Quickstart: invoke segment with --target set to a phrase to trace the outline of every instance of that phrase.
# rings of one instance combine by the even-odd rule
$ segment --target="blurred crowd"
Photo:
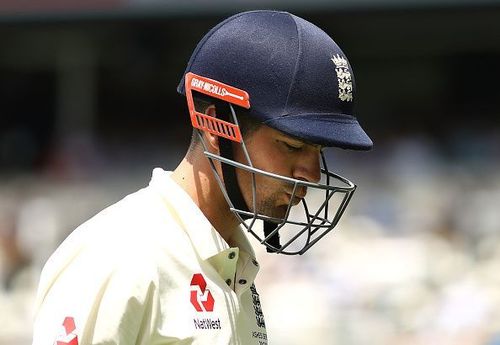
[[[268,254],[254,241],[262,268],[257,283],[264,308],[270,344],[340,344],[344,345],[439,344],[500,345],[500,173],[500,137],[498,133],[469,135],[461,133],[456,141],[450,140],[444,145],[424,136],[413,135],[385,141],[369,154],[334,150],[327,151],[330,168],[357,183],[358,189],[339,227],[302,257],[285,257]],[[0,179],[0,345],[28,345],[31,340],[32,307],[41,268],[53,250],[74,228],[104,207],[147,184],[153,167],[144,165],[134,170],[100,167],[101,173],[62,177],[56,174],[12,175]],[[164,158],[164,169],[173,169],[177,163],[174,159]],[[76,171],[87,169],[74,162]]]

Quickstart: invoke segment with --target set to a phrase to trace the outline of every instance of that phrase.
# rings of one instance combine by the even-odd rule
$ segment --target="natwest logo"
[[[214,299],[210,291],[206,288],[207,284],[205,279],[201,273],[197,273],[193,275],[190,286],[191,286],[190,300],[195,309],[199,312],[212,312],[214,308]]]
[[[55,345],[78,345],[78,338],[75,332],[76,330],[75,322],[73,317],[66,317],[63,322],[62,327],[63,325],[63,329],[60,334],[57,338],[54,344]]]

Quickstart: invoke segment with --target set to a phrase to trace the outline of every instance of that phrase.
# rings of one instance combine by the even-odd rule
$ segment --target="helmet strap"
[[[228,195],[235,208],[246,212],[250,212],[244,200],[237,179],[235,167],[229,164],[221,163],[222,173],[222,178]],[[221,156],[234,161],[234,156],[232,144],[232,141],[222,137],[219,137],[219,148]],[[215,100],[216,112],[220,119],[226,121],[230,121],[230,113],[229,104],[223,101]],[[242,215],[243,220],[251,217]]]
[[[249,212],[248,208],[245,202],[240,189],[237,179],[236,172],[236,168],[229,164],[221,163],[222,172],[222,176],[227,193],[234,207],[243,211]],[[232,143],[230,140],[220,137],[219,140],[219,144],[220,152],[221,156],[234,161],[234,156],[232,148]],[[242,218],[246,219],[250,218],[250,216],[242,215]]]
[[[240,187],[237,180],[236,172],[236,168],[229,164],[221,163],[222,177],[228,195],[235,208],[246,212],[250,212],[243,198]],[[222,137],[219,137],[219,148],[221,156],[231,160],[234,160],[232,141]],[[220,119],[225,121],[232,122],[230,118],[231,110],[229,109],[230,105],[226,102],[215,100],[216,112]],[[275,230],[278,224],[266,221],[264,221],[264,236],[267,237],[271,232]],[[279,235],[277,231],[266,243],[275,248],[280,248]],[[266,250],[269,252],[277,252],[272,248],[266,245]],[[252,217],[243,214],[240,215],[244,220]]]

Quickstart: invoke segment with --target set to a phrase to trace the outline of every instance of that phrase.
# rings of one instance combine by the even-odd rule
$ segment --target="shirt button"
[[[231,259],[234,259],[236,255],[236,253],[234,252],[230,252],[228,256],[230,260]]]
[[[258,262],[254,259],[252,259],[252,263],[257,267],[259,266]]]
[[[230,286],[232,281],[230,280],[232,279],[228,279],[225,281],[228,286]]]
[[[247,283],[247,280],[243,279],[241,279],[238,281],[240,285],[241,283],[243,285]]]

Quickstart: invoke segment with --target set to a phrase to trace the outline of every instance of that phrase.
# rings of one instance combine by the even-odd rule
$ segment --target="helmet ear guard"
[[[206,131],[219,136],[220,155],[213,154],[206,149],[205,142],[201,140],[205,149],[204,155],[208,158],[217,181],[226,200],[231,210],[238,218],[243,226],[257,239],[266,246],[268,252],[292,255],[304,253],[335,227],[348,204],[356,187],[351,181],[328,171],[324,157],[322,153],[322,173],[326,178],[326,184],[312,183],[274,174],[254,168],[242,137],[236,114],[232,105],[236,105],[248,109],[250,108],[249,94],[245,91],[220,82],[190,72],[185,75],[185,87],[188,106],[193,127],[201,131]],[[274,218],[258,213],[256,202],[256,174],[279,180],[283,183],[287,183],[293,186],[292,200],[298,187],[317,190],[324,192],[323,202],[319,205],[317,211],[310,211],[305,199],[302,199],[303,213],[301,217],[304,221],[297,221],[289,217],[292,204],[291,199],[284,218]],[[243,198],[235,174],[236,168],[244,170],[252,174],[253,210],[249,210]],[[194,104],[193,92],[197,92],[214,98],[216,106],[216,116],[212,117],[197,111]],[[242,146],[248,165],[237,162],[233,159],[232,142],[238,143]],[[329,206],[333,197],[341,195],[335,212],[329,212]],[[215,168],[214,161],[220,161],[223,172],[220,177]],[[255,226],[257,219],[263,223],[263,236],[256,232],[259,225]],[[332,180],[341,181],[340,185],[332,185]],[[279,230],[285,236],[281,238],[284,244],[280,244],[280,237]],[[298,231],[287,231],[294,226]],[[285,225],[291,225],[287,228],[282,229]],[[234,122],[230,122],[231,115]]]
[[[240,129],[238,125],[222,120],[220,116],[212,117],[197,111],[194,104],[193,91],[199,92],[208,96],[249,109],[250,107],[249,96],[247,92],[217,81],[197,75],[191,72],[187,72],[185,79],[185,85],[187,101],[192,125],[195,128],[212,133],[224,138],[240,143],[242,141]]]

